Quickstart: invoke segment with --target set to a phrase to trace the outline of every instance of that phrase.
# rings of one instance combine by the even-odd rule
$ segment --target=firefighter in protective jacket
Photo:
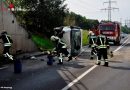
[[[97,57],[98,55],[97,61],[97,65],[100,65],[102,56],[103,56],[104,61],[104,65],[107,66],[108,66],[108,60],[107,53],[107,49],[109,49],[109,44],[108,40],[106,36],[101,33],[103,32],[100,32],[100,34],[97,38],[97,42],[96,42],[98,50]]]
[[[89,30],[88,36],[87,37],[89,41],[89,47],[91,47],[92,41],[91,40],[91,36],[95,35],[94,34],[92,30]]]
[[[3,31],[1,34],[0,39],[2,39],[4,47],[3,54],[5,58],[10,58],[8,59],[13,60],[13,56],[10,54],[9,50],[12,45],[12,41],[13,42],[9,35],[8,35],[6,31]]]
[[[97,55],[97,47],[96,43],[97,37],[96,35],[91,35],[90,39],[91,49],[91,55],[90,59],[93,59],[94,55]]]
[[[57,52],[59,60],[59,63],[57,64],[63,64],[63,56],[64,54],[67,58],[68,56],[68,60],[69,62],[72,58],[69,54],[69,52],[67,50],[67,45],[57,36],[53,36],[55,35],[51,36],[51,40],[55,42],[56,46],[55,47],[55,51]]]

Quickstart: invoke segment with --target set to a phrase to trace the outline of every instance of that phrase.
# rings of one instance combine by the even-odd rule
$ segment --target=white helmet
[[[51,36],[51,38],[49,38],[53,41],[55,41],[59,39],[57,36]]]

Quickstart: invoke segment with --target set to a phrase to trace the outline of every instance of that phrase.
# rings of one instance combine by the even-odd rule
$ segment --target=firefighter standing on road
[[[13,60],[13,56],[10,54],[9,50],[12,45],[12,41],[13,42],[9,35],[8,35],[6,31],[3,31],[1,34],[0,39],[2,39],[4,47],[3,53],[4,57],[4,58],[8,58],[12,60]]]
[[[109,45],[108,40],[106,36],[101,33],[103,32],[100,32],[100,34],[97,38],[97,42],[96,43],[98,47],[98,51],[97,56],[98,56],[97,61],[97,65],[100,65],[101,63],[101,59],[103,55],[104,62],[104,66],[108,66],[108,60],[107,53],[107,49],[109,49]]]

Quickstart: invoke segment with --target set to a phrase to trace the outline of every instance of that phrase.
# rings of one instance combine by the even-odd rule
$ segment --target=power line
[[[93,14],[101,11],[95,10],[91,10],[91,9],[95,9],[96,8],[87,7],[89,5],[84,3],[86,2],[84,1],[79,1],[71,3],[71,5],[69,5],[75,7],[74,10],[75,8],[75,12],[79,11],[79,8],[81,12],[82,11],[87,14]],[[90,8],[91,11],[86,11],[90,9],[88,8]],[[77,6],[78,6],[78,7],[77,8]],[[76,11],[76,9],[77,9],[77,10]],[[73,10],[72,9],[72,11],[73,11]],[[79,14],[79,13],[78,12],[78,14]]]
[[[73,1],[75,2],[71,3],[72,5],[70,6],[73,6],[77,8],[82,8],[86,10],[93,9],[94,10],[96,8],[92,8],[87,4],[85,4],[87,3],[82,1],[76,0],[78,1]]]
[[[111,11],[117,9],[119,10],[119,8],[113,7],[111,5],[112,3],[116,3],[116,1],[112,1],[110,0],[106,2],[103,2],[105,3],[103,4],[108,3],[108,7],[106,8],[100,9],[103,10],[108,11],[108,21],[111,21]]]
[[[88,6],[87,8],[91,8],[91,9],[95,10],[94,6],[95,7],[93,4],[89,4],[87,1],[83,0],[78,0],[80,4],[81,3],[85,5],[85,7]]]

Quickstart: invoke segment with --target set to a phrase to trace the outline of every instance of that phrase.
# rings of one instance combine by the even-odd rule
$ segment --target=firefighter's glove
[[[94,44],[94,48],[97,48],[97,46],[98,45]]]

